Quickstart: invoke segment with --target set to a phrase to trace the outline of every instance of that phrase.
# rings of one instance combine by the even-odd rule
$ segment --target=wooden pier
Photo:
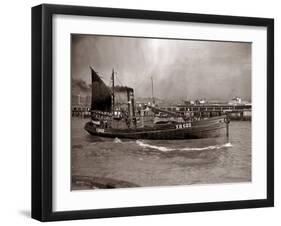
[[[177,112],[183,115],[187,113],[190,113],[198,117],[208,117],[219,116],[223,114],[228,114],[231,120],[251,120],[252,113],[252,108],[251,104],[234,104],[236,105],[228,104],[201,104],[199,105],[180,105],[168,107],[160,107],[161,109],[169,111]]]
[[[252,114],[251,115],[252,109],[252,108],[251,104],[239,104],[235,105],[225,104],[202,104],[198,105],[181,105],[166,107],[159,107],[160,109],[170,111],[184,115],[188,113],[189,113],[197,117],[208,117],[219,116],[223,114],[228,114],[231,120],[251,120]],[[88,106],[73,106],[72,109],[72,117],[81,117],[83,118],[90,117],[91,113],[90,107]]]
[[[89,106],[72,106],[72,117],[80,117],[84,118],[92,116],[91,115],[91,110]]]

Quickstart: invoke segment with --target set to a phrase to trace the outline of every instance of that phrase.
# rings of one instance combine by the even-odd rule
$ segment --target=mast
[[[155,103],[154,96],[153,83],[153,78],[151,75],[151,79],[152,93],[152,102],[154,106]]]
[[[111,76],[112,84],[112,111],[114,111],[115,105],[115,100],[114,85],[115,85],[114,82],[114,69],[112,69],[112,78]]]

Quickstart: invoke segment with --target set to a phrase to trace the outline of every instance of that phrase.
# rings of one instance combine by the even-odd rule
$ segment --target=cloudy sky
[[[72,57],[71,61],[73,93],[82,92],[86,91],[90,82],[90,70],[89,66],[93,67],[107,84],[110,84],[110,78],[113,67],[117,74],[117,85],[125,85],[134,88],[136,97],[151,97],[151,77],[153,77],[154,85],[154,96],[161,98],[176,99],[181,98],[190,99],[205,98],[209,100],[228,100],[236,96],[239,96],[246,100],[251,100],[251,43],[218,42],[210,41],[177,40],[139,38],[104,36],[86,35],[82,35],[72,34]]]

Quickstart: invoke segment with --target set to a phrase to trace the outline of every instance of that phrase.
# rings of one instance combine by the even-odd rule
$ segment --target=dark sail
[[[91,110],[105,111],[110,112],[111,110],[111,93],[110,88],[106,86],[106,85],[95,71],[91,68],[92,84],[92,93]]]

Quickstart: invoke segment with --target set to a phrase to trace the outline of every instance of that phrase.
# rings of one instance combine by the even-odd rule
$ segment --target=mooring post
[[[226,135],[228,139],[229,137],[229,123],[225,123],[227,124],[226,127]]]
[[[226,132],[227,140],[229,140],[229,124],[230,122],[228,114],[226,114]]]

